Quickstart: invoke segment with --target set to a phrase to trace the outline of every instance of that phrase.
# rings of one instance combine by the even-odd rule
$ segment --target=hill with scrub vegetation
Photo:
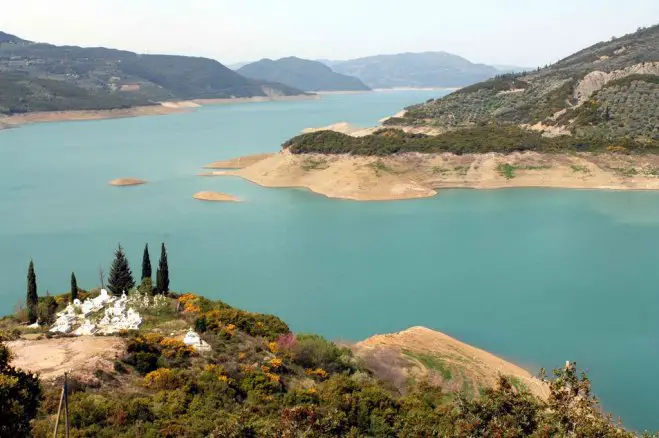
[[[320,62],[292,57],[277,60],[265,59],[243,66],[236,71],[247,78],[277,82],[306,91],[367,91],[371,89],[357,78],[335,72],[330,68]]]
[[[338,345],[318,335],[295,333],[279,317],[245,311],[192,293],[180,294],[169,290],[169,269],[164,244],[153,287],[148,246],[144,252],[141,283],[137,286],[123,249],[119,246],[108,277],[108,288],[115,297],[105,314],[120,303],[129,303],[141,318],[140,328],[107,334],[75,336],[50,329],[54,319],[77,319],[81,300],[96,305],[108,297],[100,288],[88,291],[79,288],[73,274],[70,293],[38,297],[35,264],[29,263],[26,307],[0,321],[0,437],[52,437],[61,399],[63,374],[68,370],[67,408],[72,437],[430,437],[521,436],[546,437],[636,437],[602,413],[592,393],[589,380],[572,363],[556,370],[550,379],[541,371],[537,377],[488,353],[428,329],[415,328],[393,335],[380,335],[354,345]],[[88,312],[85,319],[101,317]],[[116,298],[128,289],[128,297]]]
[[[331,63],[331,68],[337,72],[360,78],[364,83],[373,88],[386,88],[409,87],[419,88],[432,87],[460,87],[484,80],[500,73],[496,68],[486,65],[473,63],[459,56],[444,52],[426,52],[422,53],[405,53],[389,55],[379,55]]]
[[[285,96],[304,94],[301,90],[281,84],[245,78],[216,61],[204,58],[168,55],[143,55],[126,51],[104,48],[86,48],[74,46],[60,46],[26,41],[12,35],[1,33],[0,38],[0,113],[9,114],[48,110],[111,109],[141,105],[147,105],[156,101],[248,97]]]
[[[659,151],[659,24],[610,41],[597,44],[537,71],[501,75],[458,90],[444,97],[406,108],[405,112],[384,122],[385,128],[370,135],[358,137],[338,133],[316,132],[302,135],[292,139],[283,146],[293,153],[350,153],[360,155],[387,155],[404,152],[442,153],[449,152],[457,154],[495,152],[505,153],[531,151],[540,152],[574,151],[579,152],[655,152]]]

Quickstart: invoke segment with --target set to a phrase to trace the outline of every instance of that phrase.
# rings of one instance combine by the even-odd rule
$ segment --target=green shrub
[[[229,325],[233,325],[242,331],[252,336],[262,336],[272,340],[276,339],[280,335],[285,334],[290,332],[289,326],[276,316],[270,315],[247,312],[239,309],[229,308],[224,308],[204,313],[195,322],[195,326],[202,331],[213,331],[217,332]]]
[[[10,366],[12,356],[9,350],[0,342],[0,437],[30,437],[30,421],[36,416],[42,393],[41,385],[37,377]]]
[[[296,336],[296,340],[292,347],[290,352],[293,362],[301,366],[306,369],[319,369],[324,370],[330,373],[350,372],[355,371],[356,368],[353,363],[351,350],[344,348],[339,348],[333,343],[320,336],[313,334],[301,334]]]

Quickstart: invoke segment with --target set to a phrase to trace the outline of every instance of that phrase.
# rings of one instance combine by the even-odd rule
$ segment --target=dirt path
[[[40,374],[41,379],[52,380],[62,375],[66,372],[70,372],[77,378],[84,380],[94,379],[94,372],[99,369],[112,373],[114,360],[126,353],[123,338],[113,337],[81,336],[83,337],[34,340],[22,340],[5,343],[15,356],[12,365],[18,368]]]

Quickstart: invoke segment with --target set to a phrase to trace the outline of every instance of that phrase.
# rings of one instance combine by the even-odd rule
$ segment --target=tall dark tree
[[[28,315],[28,320],[30,324],[31,324],[37,321],[38,309],[38,299],[36,277],[34,270],[34,265],[32,260],[30,260],[27,277],[27,290],[26,303]]]
[[[152,276],[152,268],[148,247],[148,242],[145,246],[143,254],[142,267],[142,275],[141,279],[149,278],[149,280]]]
[[[130,266],[123,249],[120,244],[115,252],[115,258],[111,266],[108,281],[108,289],[115,295],[120,295],[124,292],[129,292],[135,285]]]
[[[156,290],[158,294],[166,294],[169,290],[169,273],[168,268],[167,253],[166,248],[164,243],[162,243],[161,250],[161,255],[157,272],[156,285]]]
[[[71,302],[78,298],[78,291],[77,280],[74,273],[72,273],[71,276]]]

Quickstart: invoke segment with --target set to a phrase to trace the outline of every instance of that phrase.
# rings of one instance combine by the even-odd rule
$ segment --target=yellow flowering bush
[[[271,382],[276,383],[280,383],[280,376],[275,374],[266,372],[265,375]]]
[[[321,368],[318,368],[314,369],[307,369],[306,372],[307,375],[320,378],[322,379],[326,379],[329,377],[329,373]]]
[[[183,313],[197,313],[201,312],[201,308],[198,306],[190,302],[188,302],[184,304]]]
[[[179,383],[176,371],[168,368],[160,368],[147,374],[144,378],[144,383],[147,388],[157,390],[170,389],[176,389]]]
[[[612,145],[607,147],[607,151],[610,152],[619,153],[617,152],[624,153],[628,151],[626,147],[620,146]]]
[[[157,333],[147,333],[143,338],[147,343],[154,344],[160,344],[163,339],[163,336]]]
[[[186,293],[179,297],[178,300],[179,302],[184,303],[197,300],[199,298],[197,295],[189,293]]]
[[[183,341],[173,338],[163,338],[159,344],[163,348],[162,353],[166,358],[171,358],[175,357],[180,358],[188,357],[192,356],[196,354],[195,350],[191,347],[186,345]]]

